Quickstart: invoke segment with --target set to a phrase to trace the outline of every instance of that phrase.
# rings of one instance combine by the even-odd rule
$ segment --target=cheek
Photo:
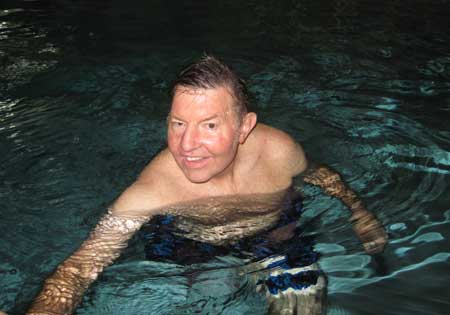
[[[177,146],[180,140],[179,141],[180,137],[177,136],[177,135],[172,132],[168,131],[167,136],[167,143],[170,150],[171,151],[173,151]]]
[[[228,154],[233,154],[234,156],[235,146],[235,139],[229,136],[225,136],[221,135],[223,136],[210,137],[206,139],[205,139],[204,143],[208,150],[213,153],[225,155]]]
[[[202,136],[202,143],[207,146],[210,147],[214,147],[218,145],[223,141],[222,137],[215,135],[206,135]]]

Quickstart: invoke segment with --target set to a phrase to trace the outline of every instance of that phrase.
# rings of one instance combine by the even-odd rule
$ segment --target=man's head
[[[221,87],[226,87],[234,100],[233,109],[240,123],[245,114],[249,112],[249,99],[246,83],[224,63],[212,56],[205,55],[198,61],[189,65],[180,72],[175,80],[172,82],[171,93],[172,98],[173,98],[178,89],[199,90],[213,89]]]
[[[172,89],[173,98],[170,113],[168,119],[168,147],[178,165],[188,180],[194,183],[203,183],[215,178],[219,178],[232,172],[239,145],[244,143],[256,123],[256,114],[247,111],[247,100],[244,83],[228,67],[213,57],[205,57],[198,62],[188,67],[181,72]]]

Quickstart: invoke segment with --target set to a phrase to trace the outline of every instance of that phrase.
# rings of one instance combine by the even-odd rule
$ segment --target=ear
[[[240,128],[239,143],[242,144],[244,143],[249,135],[256,125],[257,121],[257,114],[253,112],[246,113],[241,124]]]

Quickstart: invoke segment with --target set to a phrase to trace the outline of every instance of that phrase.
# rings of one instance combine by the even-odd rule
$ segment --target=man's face
[[[168,147],[180,168],[189,181],[196,183],[204,183],[215,177],[225,174],[230,169],[236,155],[239,143],[239,129],[236,114],[233,110],[233,104],[234,100],[227,88],[223,87],[212,89],[190,89],[178,87],[173,98],[171,110],[168,119]]]

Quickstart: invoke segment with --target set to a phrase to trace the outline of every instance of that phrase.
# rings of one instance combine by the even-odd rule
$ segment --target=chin
[[[186,178],[191,182],[196,184],[200,184],[208,182],[211,178],[211,176],[198,174],[191,174],[185,173]]]

